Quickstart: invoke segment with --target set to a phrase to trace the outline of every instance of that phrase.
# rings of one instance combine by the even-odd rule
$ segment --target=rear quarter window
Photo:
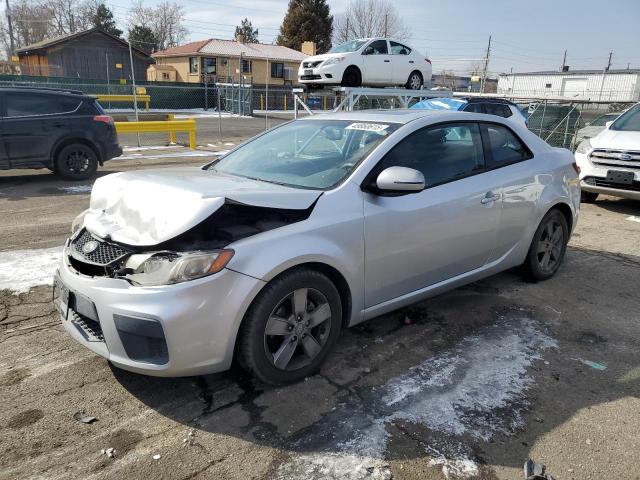
[[[56,95],[28,94],[30,93],[16,93],[5,96],[6,117],[19,117],[58,114],[76,111],[83,99]]]
[[[533,158],[533,155],[530,150],[518,136],[505,126],[497,124],[482,123],[481,126],[487,160],[487,165],[490,169],[497,168]]]

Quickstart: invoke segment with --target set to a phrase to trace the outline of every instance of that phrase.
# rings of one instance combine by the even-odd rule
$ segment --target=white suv
[[[640,200],[640,103],[635,105],[614,121],[609,123],[607,128],[593,138],[583,140],[578,146],[575,155],[576,161],[581,170],[580,175],[583,202],[594,202],[600,193],[625,198]]]
[[[338,85],[353,87],[364,86],[404,86],[409,89],[420,89],[431,84],[432,68],[431,61],[412,48],[396,41],[384,38],[373,38],[371,39],[356,39],[334,47],[328,53],[310,57],[301,62],[298,73],[299,84],[313,86]]]

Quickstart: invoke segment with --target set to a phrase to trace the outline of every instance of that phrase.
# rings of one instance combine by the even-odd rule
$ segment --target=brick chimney
[[[301,48],[301,52],[309,56],[313,56],[316,55],[316,46],[315,42],[311,41],[305,41],[304,43],[303,41]]]

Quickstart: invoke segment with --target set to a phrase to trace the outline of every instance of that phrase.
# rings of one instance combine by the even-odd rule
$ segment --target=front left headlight
[[[323,62],[322,66],[328,66],[340,63],[340,62],[344,61],[345,57],[332,57],[334,58],[330,58]]]
[[[576,150],[576,153],[582,154],[586,154],[588,151],[592,149],[592,146],[589,138],[587,138],[582,141],[579,144]]]
[[[225,267],[234,255],[234,251],[229,249],[207,252],[160,252],[149,255],[131,255],[125,266],[128,270],[133,272],[125,275],[126,278],[136,284],[143,286],[153,286],[174,284],[196,279],[217,273]]]

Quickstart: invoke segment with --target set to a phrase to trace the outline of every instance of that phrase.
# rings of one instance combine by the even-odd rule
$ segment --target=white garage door
[[[587,78],[565,78],[562,82],[562,86],[561,95],[567,97],[575,97],[584,96],[587,85]]]

